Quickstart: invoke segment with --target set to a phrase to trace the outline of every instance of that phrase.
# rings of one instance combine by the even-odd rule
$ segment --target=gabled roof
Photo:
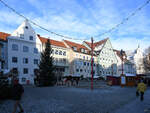
[[[105,43],[109,38],[106,38],[106,39],[93,43],[93,48],[94,48]],[[83,41],[90,47],[91,47],[91,42]]]
[[[62,41],[58,41],[50,39],[51,46],[52,45],[60,47],[67,48],[63,42]],[[41,37],[38,33],[37,37],[38,36],[42,43],[46,43],[48,39],[49,38]]]
[[[114,48],[114,53],[115,51],[117,55],[122,61],[122,56],[119,50],[115,50]],[[125,60],[127,63],[128,59],[127,61],[127,56],[125,52],[123,52],[123,56],[125,56],[124,62]]]
[[[80,44],[66,40],[64,40],[65,43],[74,51],[76,51],[72,48],[75,47],[77,48],[76,52],[81,52],[81,49],[83,49],[87,50],[87,54],[91,53],[90,52],[88,48],[81,44]]]
[[[4,32],[0,32],[0,40],[6,41],[8,36],[10,36],[10,34]]]

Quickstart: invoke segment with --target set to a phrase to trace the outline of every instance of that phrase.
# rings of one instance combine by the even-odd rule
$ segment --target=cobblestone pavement
[[[120,86],[106,87],[97,88],[92,91],[88,88],[84,88],[66,87],[57,86],[53,87],[38,87],[26,86],[25,88],[25,92],[23,96],[22,102],[21,102],[25,110],[25,113],[114,113],[129,113],[124,110],[131,108],[130,107],[130,104],[132,108],[132,106],[137,107],[141,107],[141,105],[140,101],[136,99],[135,93],[136,89],[135,87],[131,88],[121,88]],[[7,100],[0,105],[0,113],[11,113],[13,108],[13,104],[14,102],[10,100]],[[147,98],[148,94],[145,94],[145,99]],[[134,112],[137,113],[143,113],[141,112]],[[122,110],[126,112],[121,112],[121,110]],[[146,104],[146,101],[142,102],[144,103],[145,102]],[[126,107],[126,105],[129,105],[129,106]],[[137,104],[139,103],[140,105]]]
[[[114,112],[115,113],[150,113],[150,90],[148,87],[148,89],[145,93],[144,97],[144,101],[142,101],[141,103],[140,98],[137,98],[133,101],[132,101],[129,103],[125,105],[119,109]]]

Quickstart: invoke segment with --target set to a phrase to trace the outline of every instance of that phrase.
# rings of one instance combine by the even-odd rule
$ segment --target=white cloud
[[[85,2],[82,4],[78,3],[78,1],[72,0],[53,0],[49,1],[33,0],[27,0],[30,4],[30,5],[34,7],[36,11],[31,12],[33,11],[32,10],[26,14],[24,14],[35,22],[44,27],[52,31],[63,34],[64,35],[74,37],[80,39],[86,38],[87,37],[95,36],[95,35],[103,33],[117,24],[121,22],[121,20],[127,16],[129,12],[133,10],[127,7],[126,9],[122,8],[123,9],[118,9],[118,6],[124,5],[124,2],[120,4],[115,1],[109,0],[92,0],[94,1],[82,0]],[[149,45],[148,41],[150,41],[148,37],[150,34],[150,22],[145,10],[142,10],[142,11],[136,14],[136,16],[132,17],[129,21],[112,32],[101,37],[96,38],[94,37],[94,41],[98,41],[106,37],[110,37],[114,48],[119,49],[135,49],[137,46],[139,42],[143,49]],[[8,25],[19,25],[24,20],[20,17],[19,17],[13,13],[8,11],[0,10],[0,23],[5,23]],[[53,37],[55,39],[63,39],[61,38],[53,35],[45,31],[41,30],[37,27],[33,26],[35,28],[36,32],[41,34],[41,35]],[[4,24],[3,24],[0,29],[5,29],[9,31],[9,27],[5,27]],[[13,29],[11,28],[10,28],[11,31]],[[138,37],[141,36],[141,38]],[[36,14],[39,13],[41,14]]]
[[[148,37],[146,37],[138,39],[135,37],[125,37],[127,38],[122,37],[117,39],[113,38],[110,38],[111,41],[114,49],[117,49],[122,50],[120,49],[127,50],[133,50],[137,48],[138,46],[139,44],[142,50],[146,49],[149,45],[150,47],[149,41],[150,43],[150,38]]]

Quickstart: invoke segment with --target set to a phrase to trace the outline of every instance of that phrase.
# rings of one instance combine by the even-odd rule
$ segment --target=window
[[[72,47],[74,51],[77,51],[77,47]]]
[[[12,61],[13,63],[17,63],[17,57],[12,57]]]
[[[53,50],[52,48],[51,53],[54,54],[54,49]]]
[[[95,74],[95,71],[93,69],[93,74]]]
[[[89,63],[86,64],[89,66]]]
[[[101,75],[101,70],[100,73]]]
[[[22,78],[22,82],[26,82],[26,78]]]
[[[19,73],[18,72],[18,69],[16,68],[12,68],[12,72],[15,74]]]
[[[85,67],[86,66],[86,62],[84,62]]]
[[[63,57],[63,62],[66,63],[66,59],[64,58]]]
[[[34,53],[38,54],[36,53],[38,53],[38,49],[36,48],[34,48]]]
[[[24,34],[20,34],[20,38],[24,39]]]
[[[80,49],[82,53],[86,52],[84,51],[86,50],[82,48]]]
[[[82,69],[80,69],[80,72],[82,72]]]
[[[24,64],[28,64],[28,58],[23,58],[23,62]]]
[[[66,51],[65,52],[64,50],[63,55],[66,56]]]
[[[62,68],[61,71],[64,72],[65,72],[65,68]]]
[[[87,53],[87,50],[85,50],[85,53]]]
[[[83,56],[83,59],[85,59],[85,56]]]
[[[76,69],[76,72],[79,72],[79,69]]]
[[[25,26],[26,29],[28,29],[28,26]]]
[[[56,49],[55,54],[58,54],[58,50],[57,51]]]
[[[18,45],[16,44],[12,44],[12,50],[14,51],[18,51]]]
[[[24,74],[28,74],[28,68],[24,68],[23,71]]]
[[[29,48],[27,46],[23,46],[23,52],[29,52]]]
[[[34,64],[38,64],[38,59],[34,59]]]
[[[33,36],[29,36],[29,40],[33,40]]]
[[[35,76],[36,75],[37,75],[39,71],[36,67],[33,71]]]
[[[62,55],[62,51],[59,51],[59,55]]]

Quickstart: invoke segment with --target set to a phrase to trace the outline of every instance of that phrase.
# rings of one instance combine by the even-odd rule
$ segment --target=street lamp
[[[91,90],[93,90],[93,38],[91,38]]]
[[[123,56],[124,52],[121,48],[120,55],[121,53],[121,59],[122,57],[121,61],[122,59],[122,76],[123,74],[123,58],[124,54]]]
[[[123,73],[124,69],[123,71],[123,64],[124,54],[125,52],[121,49],[120,53],[122,60],[121,58],[122,62],[122,68],[121,81],[121,86],[124,86],[126,83],[126,79],[124,74]]]

